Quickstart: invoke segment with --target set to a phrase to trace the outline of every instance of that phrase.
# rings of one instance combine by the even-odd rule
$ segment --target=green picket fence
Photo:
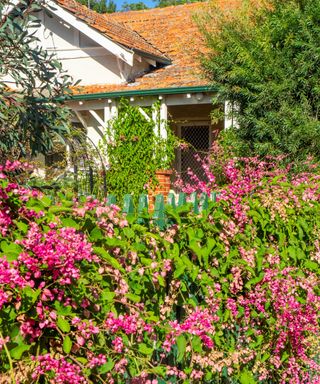
[[[217,192],[212,192],[210,196],[203,192],[200,196],[195,192],[189,195],[189,199],[186,193],[179,193],[177,202],[174,194],[170,193],[166,203],[163,195],[161,194],[155,196],[154,208],[151,217],[154,222],[159,228],[163,229],[170,224],[170,220],[166,214],[166,206],[170,206],[174,209],[185,206],[188,204],[192,204],[192,209],[195,214],[199,214],[204,210],[208,209],[209,201],[216,202]],[[143,224],[147,221],[146,215],[149,211],[148,196],[145,194],[140,195],[138,201],[138,206],[135,207],[132,195],[128,194],[124,196],[122,207],[122,213],[129,217],[136,217],[139,224]],[[107,201],[108,205],[118,205],[114,195],[107,195]]]

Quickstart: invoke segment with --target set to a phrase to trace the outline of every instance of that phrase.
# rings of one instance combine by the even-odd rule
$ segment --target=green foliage
[[[174,150],[176,143],[176,138],[168,126],[164,126],[167,134],[167,138],[160,137],[160,124],[167,124],[159,120],[155,123],[152,119],[152,108],[145,112],[149,115],[149,120],[142,115],[138,107],[130,105],[128,101],[122,100],[120,103],[119,113],[118,117],[112,120],[107,127],[105,136],[101,144],[101,149],[107,159],[109,166],[107,173],[107,186],[108,192],[115,195],[121,201],[125,194],[133,194],[136,199],[149,185],[155,185],[156,181],[155,175],[157,170],[170,168],[174,155]],[[153,110],[159,111],[159,105],[154,105]]]
[[[80,3],[88,7],[98,13],[112,13],[116,12],[117,8],[117,7],[116,3],[112,0],[76,0]]]
[[[62,101],[68,93],[68,89],[71,84],[71,80],[62,69],[61,64],[49,53],[38,46],[38,40],[34,32],[40,26],[40,21],[33,15],[39,8],[35,2],[23,1],[8,16],[5,12],[10,2],[5,0],[0,0],[0,49],[1,53],[0,62],[0,161],[4,162],[9,157],[14,158],[46,152],[52,148],[53,137],[57,137],[61,140],[68,131],[68,120],[69,114]]]
[[[162,232],[148,219],[144,225],[120,215],[117,210],[92,199],[76,201],[60,193],[58,207],[50,203],[50,199],[22,190],[10,189],[8,180],[0,179],[0,188],[7,191],[4,204],[14,222],[6,220],[7,229],[0,237],[1,294],[0,321],[0,339],[5,347],[0,349],[0,377],[5,382],[14,382],[14,376],[22,384],[54,382],[68,361],[68,372],[76,367],[77,376],[95,384],[153,381],[181,384],[204,383],[260,384],[299,382],[313,383],[310,373],[318,360],[319,310],[319,246],[320,220],[319,183],[317,179],[296,185],[268,179],[260,184],[261,191],[241,198],[248,220],[240,226],[230,200],[210,203],[200,215],[192,212],[190,205],[166,210],[173,226]],[[72,240],[54,245],[52,257],[64,246],[70,251],[62,254],[61,266],[40,261],[48,257],[51,241],[64,228],[74,228],[73,239],[81,234],[79,253],[74,253]],[[54,373],[48,369],[37,371],[39,355],[49,357],[58,360]],[[11,263],[11,269],[4,270],[2,263],[6,255],[21,255],[19,262]],[[89,244],[98,259],[81,259],[81,253]],[[60,283],[59,279],[74,264],[72,283]],[[27,277],[30,284],[22,288],[17,285],[19,276]],[[66,255],[72,263],[65,266],[63,262]],[[29,333],[21,331],[30,322]],[[4,278],[15,277],[9,285]],[[38,331],[38,335],[31,339],[32,331]],[[27,373],[20,378],[21,368]],[[43,213],[35,218],[34,211]],[[99,364],[101,354],[106,359]],[[275,352],[279,341],[280,351]],[[22,262],[26,256],[29,263]]]
[[[241,6],[232,12],[224,13],[214,6],[209,13],[199,21],[210,52],[203,60],[203,67],[208,78],[218,93],[214,103],[221,104],[229,100],[233,106],[230,113],[239,124],[239,128],[231,129],[227,134],[241,155],[286,155],[288,160],[298,162],[310,155],[319,160],[320,154],[320,124],[319,120],[320,94],[319,82],[320,76],[318,36],[320,32],[320,0],[270,0],[265,7],[256,5],[252,2],[242,1]]]
[[[149,9],[149,8],[144,2],[140,1],[135,3],[124,2],[122,5],[121,11],[127,12],[128,11],[135,11],[140,10]]]
[[[154,0],[155,4],[156,2],[156,7],[160,7],[161,8],[170,6],[174,6],[183,4],[187,4],[197,2],[199,2],[199,0],[158,0]],[[201,1],[207,1],[205,0],[200,0]]]

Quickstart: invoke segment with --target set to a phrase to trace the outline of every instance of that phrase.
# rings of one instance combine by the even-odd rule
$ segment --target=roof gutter
[[[138,96],[143,96],[166,95],[171,95],[188,93],[203,92],[214,92],[216,91],[213,87],[209,86],[193,86],[188,87],[164,88],[141,90],[126,91],[108,92],[89,94],[83,94],[73,95],[68,98],[68,101],[77,101],[92,100],[110,98],[110,99],[115,98],[127,97]]]

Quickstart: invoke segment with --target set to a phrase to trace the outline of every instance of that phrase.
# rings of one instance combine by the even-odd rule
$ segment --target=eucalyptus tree
[[[41,48],[37,33],[40,23],[36,15],[40,8],[39,1],[27,0],[11,2],[4,0],[0,0],[0,135],[0,163],[9,158],[18,158],[26,155],[30,156],[46,152],[53,147],[54,138],[62,139],[68,133],[69,115],[68,109],[64,105],[64,100],[68,96],[72,80],[64,71],[60,63],[55,59],[54,55]]]

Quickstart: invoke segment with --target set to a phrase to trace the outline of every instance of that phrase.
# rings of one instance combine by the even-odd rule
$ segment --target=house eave
[[[145,58],[152,59],[150,60],[154,60],[157,62],[161,64],[168,65],[172,64],[172,60],[168,58],[166,58],[159,56],[153,55],[145,52],[138,49],[132,48],[133,52]]]
[[[124,97],[143,96],[169,95],[173,95],[189,93],[206,92],[215,92],[216,90],[211,86],[188,86],[186,87],[160,88],[156,89],[139,90],[125,91],[107,92],[88,94],[82,94],[72,95],[67,99],[70,101],[81,101],[101,99],[111,99]]]

